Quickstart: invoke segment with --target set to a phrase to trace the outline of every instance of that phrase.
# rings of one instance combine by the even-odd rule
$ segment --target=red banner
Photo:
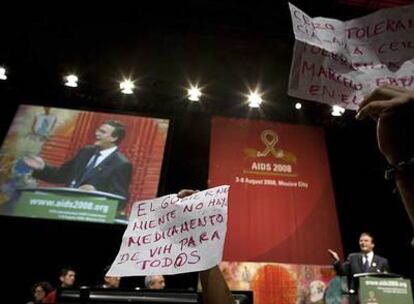
[[[224,259],[232,261],[274,261],[288,263],[311,264],[323,264],[331,262],[326,249],[331,248],[342,254],[342,249],[323,130],[315,127],[239,119],[231,119],[214,117],[212,123],[210,154],[209,187],[224,184],[230,185],[228,230],[224,255]]]

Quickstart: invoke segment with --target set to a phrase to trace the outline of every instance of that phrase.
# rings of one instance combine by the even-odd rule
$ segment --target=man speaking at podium
[[[359,241],[360,253],[352,253],[348,255],[347,260],[343,263],[340,262],[339,256],[335,251],[328,249],[328,251],[333,259],[333,265],[338,275],[347,276],[349,292],[351,295],[351,303],[357,303],[357,299],[355,295],[358,289],[358,283],[357,278],[352,277],[356,274],[365,273],[382,273],[389,272],[389,265],[387,259],[374,254],[373,248],[375,247],[374,238],[369,232],[363,232],[360,236]]]
[[[35,156],[29,156],[24,159],[25,164],[34,170],[32,176],[39,179],[52,183],[63,184],[68,187],[77,188],[88,191],[101,191],[119,195],[127,198],[129,185],[131,180],[132,165],[128,160],[118,149],[119,144],[125,136],[125,128],[123,124],[117,121],[109,120],[104,122],[95,132],[96,140],[93,146],[86,146],[79,150],[76,156],[59,167],[48,166],[42,158]]]

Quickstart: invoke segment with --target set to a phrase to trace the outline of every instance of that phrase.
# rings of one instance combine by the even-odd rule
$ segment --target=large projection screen
[[[0,215],[106,223],[126,223],[134,201],[156,197],[168,130],[169,120],[136,116],[27,105],[20,105],[0,150]]]

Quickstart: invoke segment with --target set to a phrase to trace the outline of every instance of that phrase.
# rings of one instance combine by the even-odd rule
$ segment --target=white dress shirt
[[[374,255],[374,252],[372,251],[366,254],[363,254],[362,260],[362,264],[365,264],[366,260],[367,258],[368,260],[368,262],[371,267]]]
[[[117,150],[117,146],[116,146],[102,150],[98,151],[100,152],[100,154],[98,158],[94,167],[96,167],[101,163],[109,156]],[[94,155],[93,155],[88,162],[87,166],[86,167],[91,163],[94,157]]]

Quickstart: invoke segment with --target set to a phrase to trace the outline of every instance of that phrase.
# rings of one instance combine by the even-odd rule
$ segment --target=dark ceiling
[[[286,95],[294,39],[287,1],[258,1],[252,2],[205,0],[201,1],[153,1],[142,3],[72,4],[56,6],[26,5],[22,8],[5,11],[2,16],[0,62],[8,68],[9,80],[0,84],[4,99],[13,105],[20,102],[76,108],[94,109],[161,116],[170,116],[191,110],[230,116],[246,116],[249,110],[243,103],[246,98],[242,95],[258,87],[265,93],[262,113],[266,113],[266,118],[284,121],[317,124],[331,123],[329,106],[313,102],[304,102],[306,114],[299,117],[292,105],[296,100]],[[313,1],[297,0],[291,2],[311,16],[323,16],[345,20],[367,14],[378,8],[407,3],[414,0],[331,0]],[[202,85],[205,94],[202,104],[189,105],[185,101],[185,89],[189,83]],[[133,96],[122,96],[119,92],[119,81],[125,78],[134,78],[137,89]],[[69,89],[62,85],[63,76],[75,72],[80,78],[79,89]]]
[[[149,3],[132,5],[123,2],[88,6],[68,5],[59,8],[47,7],[27,7],[23,10],[5,12],[0,34],[2,41],[0,60],[9,70],[8,89],[12,95],[24,100],[41,99],[45,102],[71,99],[71,105],[79,107],[73,99],[90,100],[92,107],[110,108],[116,105],[120,111],[132,111],[157,112],[162,104],[162,111],[175,109],[177,100],[181,101],[183,90],[189,80],[206,86],[207,99],[212,110],[222,108],[226,100],[240,99],[240,93],[260,83],[263,90],[268,90],[266,98],[273,102],[282,96],[286,100],[286,89],[293,38],[287,1],[261,1],[243,3],[238,1],[209,1],[185,1],[170,3],[163,1],[153,1]],[[366,10],[328,1],[299,1],[291,1],[311,16],[323,16],[339,18],[348,18],[366,13]],[[135,96],[124,103],[119,103],[121,97],[116,93],[119,79],[130,77],[137,80],[138,89]],[[80,78],[80,89],[63,93],[62,76],[70,72],[76,72]]]

